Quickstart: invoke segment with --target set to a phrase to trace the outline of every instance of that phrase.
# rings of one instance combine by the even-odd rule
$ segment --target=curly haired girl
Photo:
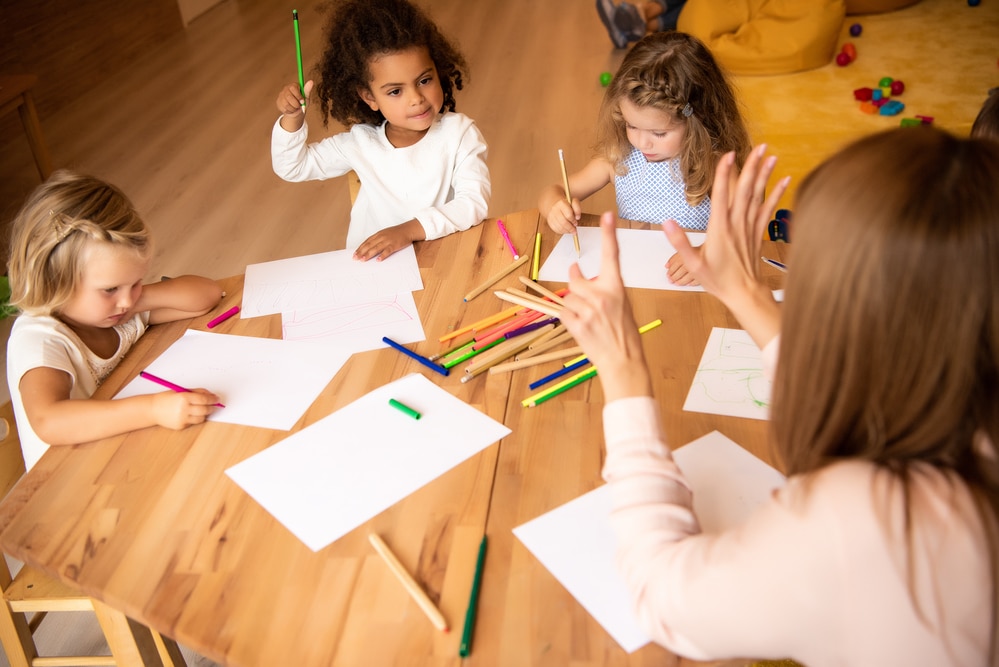
[[[352,208],[347,243],[358,260],[383,259],[415,241],[436,238],[474,226],[486,217],[491,188],[485,141],[472,119],[455,111],[455,91],[462,88],[467,66],[462,56],[426,14],[407,0],[344,0],[336,4],[328,23],[328,43],[319,65],[319,81],[315,88],[325,126],[331,117],[349,129],[316,143],[308,144],[304,105],[315,84],[310,79],[301,91],[297,83],[283,87],[276,101],[281,115],[272,131],[272,163],[276,174],[291,182],[337,177],[353,170],[363,185]]]

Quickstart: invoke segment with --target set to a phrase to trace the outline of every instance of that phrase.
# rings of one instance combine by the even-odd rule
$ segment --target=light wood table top
[[[511,533],[512,528],[599,486],[603,449],[600,382],[589,382],[535,408],[522,408],[529,382],[559,367],[559,362],[511,373],[483,374],[464,384],[460,365],[446,378],[388,348],[354,355],[292,429],[298,431],[378,387],[413,372],[421,372],[441,387],[512,429],[511,435],[481,451],[324,549],[313,553],[231,480],[224,470],[288,436],[287,432],[212,422],[180,431],[151,428],[85,445],[51,448],[0,505],[0,544],[5,552],[34,565],[219,662],[234,665],[454,665],[480,540],[485,530],[489,541],[470,665],[620,665],[683,664],[655,645],[627,655]],[[638,322],[662,318],[665,324],[646,338],[646,350],[670,443],[679,446],[716,428],[768,461],[766,422],[680,412],[711,326],[739,327],[718,301],[703,293],[631,290]],[[465,304],[462,296],[512,260],[493,218],[468,231],[416,246],[425,288],[414,294],[428,339],[410,348],[428,356],[444,349],[437,337],[509,306],[488,292]],[[208,320],[242,300],[242,275],[221,281],[229,294],[213,312],[193,320],[152,327],[101,388],[98,396],[110,397],[189,328],[204,330]],[[368,533],[378,532],[439,607],[453,630],[437,632],[368,544]],[[533,209],[502,217],[514,243],[521,252],[531,252],[536,229],[543,230],[542,258],[558,240]],[[213,332],[277,338],[282,334],[279,315],[244,320],[232,317]],[[518,287],[519,269],[496,285]],[[776,270],[764,267],[768,279],[781,280]]]

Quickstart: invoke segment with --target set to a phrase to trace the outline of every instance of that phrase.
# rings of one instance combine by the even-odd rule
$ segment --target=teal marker
[[[294,31],[296,46],[297,68],[300,87],[300,91],[303,101],[302,108],[305,109],[305,101],[304,85],[305,85],[303,64],[301,43],[298,14],[297,10],[293,10],[293,17]]]

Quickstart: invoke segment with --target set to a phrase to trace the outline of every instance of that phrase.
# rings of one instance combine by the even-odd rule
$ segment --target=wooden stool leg
[[[182,654],[178,645],[175,641],[156,632],[152,631],[153,638],[164,667],[186,667],[187,663]]]
[[[146,667],[164,667],[151,629],[127,617],[122,613],[97,600],[92,601],[99,622],[104,632],[113,655],[119,665],[140,665]]]
[[[47,179],[52,171],[51,161],[41,130],[39,121],[30,91],[24,91],[23,96],[24,103],[18,107],[21,121],[29,142],[38,171],[43,181]]]

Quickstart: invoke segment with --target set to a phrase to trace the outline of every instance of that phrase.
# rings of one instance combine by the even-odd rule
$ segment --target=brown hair
[[[978,138],[985,138],[999,141],[999,88],[993,88],[989,91],[989,95],[973,123],[971,130],[971,136]]]
[[[680,157],[680,171],[685,183],[688,203],[696,205],[709,195],[718,159],[728,151],[735,151],[738,165],[742,165],[751,148],[749,136],[731,85],[707,47],[695,37],[681,32],[669,31],[650,34],[638,42],[626,56],[604,95],[599,114],[597,150],[623,175],[622,159],[631,151],[619,102],[626,96],[635,106],[655,108],[668,115],[674,123],[686,126],[686,136]]]
[[[55,172],[31,194],[13,221],[10,256],[8,266],[12,304],[28,314],[48,315],[58,311],[70,299],[82,273],[81,258],[88,243],[95,241],[110,243],[134,249],[139,254],[145,256],[150,250],[150,238],[147,228],[129,200],[119,189],[99,179],[62,170]]]
[[[918,464],[929,464],[968,485],[988,536],[993,568],[993,620],[996,624],[999,496],[999,467],[993,450],[983,452],[975,437],[987,436],[993,446],[999,444],[999,189],[999,143],[976,139],[961,139],[927,127],[897,129],[862,138],[822,164],[805,179],[797,192],[794,265],[808,268],[789,272],[772,416],[777,447],[789,474],[810,472],[841,459],[859,459],[875,463],[901,484],[906,498]],[[997,665],[994,626],[991,664]]]
[[[359,97],[358,90],[368,89],[371,79],[369,64],[376,57],[417,47],[426,47],[436,68],[444,98],[442,108],[435,111],[456,110],[455,91],[463,88],[463,77],[467,77],[467,65],[461,53],[441,32],[433,21],[417,6],[407,0],[338,0],[332,4],[333,10],[327,23],[328,41],[318,66],[319,79],[315,88],[325,125],[330,117],[349,127],[357,123],[381,124],[384,120],[382,113],[372,109]]]

